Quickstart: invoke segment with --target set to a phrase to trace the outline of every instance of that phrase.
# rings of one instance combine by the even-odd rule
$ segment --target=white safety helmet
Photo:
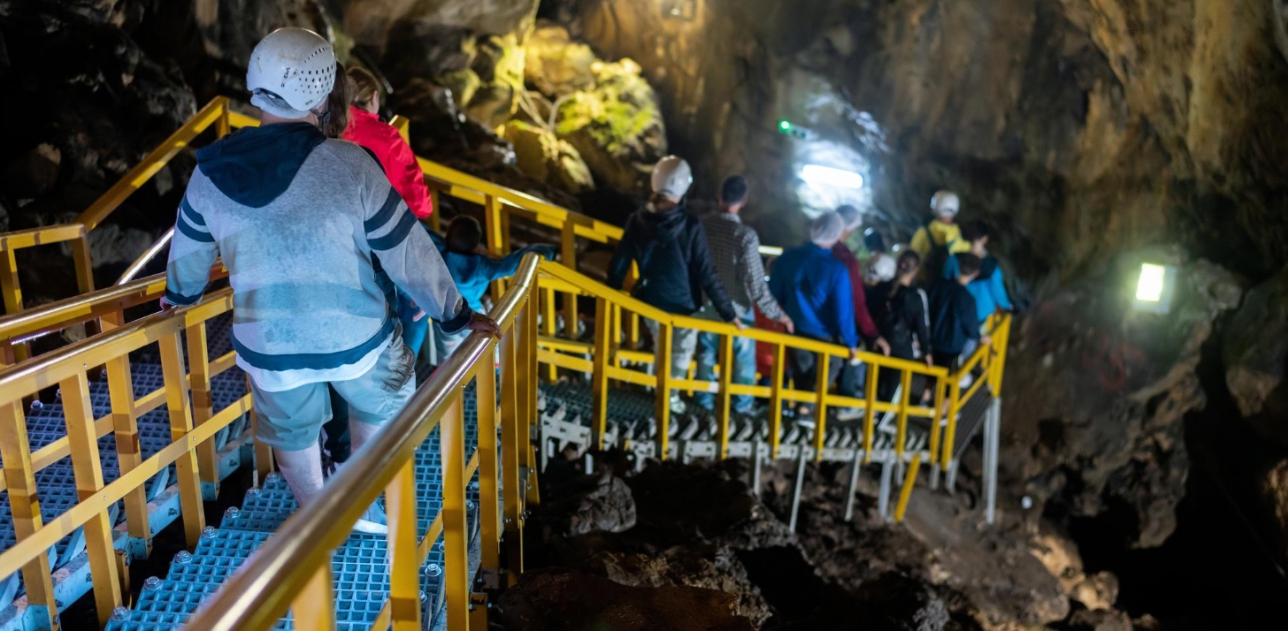
[[[897,272],[897,262],[891,255],[884,253],[877,253],[869,260],[865,275],[869,281],[875,283],[891,281],[895,276]]]
[[[958,213],[960,209],[960,200],[957,194],[951,191],[945,190],[940,190],[933,195],[931,203],[931,208],[935,215],[941,217],[955,217]]]
[[[683,198],[692,184],[693,176],[689,164],[683,159],[673,155],[662,158],[655,166],[652,175],[651,183],[653,192],[675,200]]]
[[[315,109],[326,101],[335,81],[336,59],[332,46],[325,38],[310,30],[292,27],[279,29],[271,33],[258,43],[251,55],[247,75],[247,87],[252,92],[251,103],[274,116],[289,119],[304,119]]]

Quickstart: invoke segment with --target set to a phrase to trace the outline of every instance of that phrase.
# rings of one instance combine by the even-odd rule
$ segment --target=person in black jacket
[[[870,289],[868,304],[878,328],[891,347],[891,357],[914,361],[919,357],[929,366],[933,365],[933,346],[931,341],[928,298],[923,290],[914,286],[920,272],[920,255],[908,248],[899,256],[896,277],[892,280],[879,283]],[[900,371],[884,370],[878,373],[878,395],[881,400],[891,400],[901,379]]]
[[[703,292],[707,295],[721,318],[743,329],[730,298],[718,277],[702,222],[686,211],[684,197],[692,182],[692,174],[688,164],[677,156],[666,156],[655,166],[652,178],[653,194],[644,209],[634,213],[627,221],[622,238],[609,264],[607,285],[619,290],[633,261],[639,264],[640,278],[633,291],[635,297],[648,304],[669,313],[688,316],[697,312],[704,303]],[[676,327],[672,331],[672,375],[679,378],[686,377],[697,343],[697,330]],[[655,321],[645,320],[656,341],[659,327]],[[678,411],[684,410],[677,397],[672,397],[672,407]]]
[[[979,257],[969,253],[958,253],[957,257],[958,275],[952,279],[939,279],[932,286],[929,293],[930,312],[932,326],[931,339],[935,354],[933,364],[951,369],[955,367],[968,340],[977,340],[981,345],[989,343],[989,338],[981,338],[975,300],[965,286],[979,276],[981,265]]]

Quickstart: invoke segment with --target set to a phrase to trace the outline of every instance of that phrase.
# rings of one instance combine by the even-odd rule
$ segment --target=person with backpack
[[[376,161],[355,144],[327,138],[322,129],[330,115],[326,102],[336,80],[336,59],[330,43],[312,30],[285,27],[266,36],[252,51],[247,78],[252,103],[262,111],[261,126],[241,129],[195,152],[197,163],[180,205],[169,255],[163,308],[198,304],[207,289],[210,268],[221,254],[234,292],[232,344],[237,353],[237,365],[247,373],[257,418],[256,438],[273,448],[279,469],[298,503],[305,507],[324,491],[319,431],[332,414],[326,385],[333,385],[351,407],[350,432],[355,453],[402,410],[413,393],[412,358],[377,280],[373,261],[379,257],[391,279],[410,294],[424,310],[451,331],[467,329],[499,336],[499,325],[466,303],[425,231],[412,229],[417,222]],[[377,501],[353,527],[372,534],[388,532]]]
[[[979,276],[981,261],[975,254],[961,253],[957,255],[958,275],[951,279],[940,278],[933,284],[928,293],[931,325],[931,345],[934,350],[933,364],[953,370],[968,343],[987,344],[990,338],[981,337],[975,301],[967,286]]]
[[[984,324],[988,317],[999,311],[1006,312],[1014,309],[1006,290],[1003,272],[997,259],[989,254],[987,248],[991,231],[988,225],[980,220],[966,224],[962,229],[962,238],[970,244],[970,253],[981,259],[980,275],[966,287],[975,299],[979,324]],[[959,272],[958,255],[954,254],[949,257],[944,270],[944,278],[955,278]]]
[[[739,331],[744,327],[716,271],[709,243],[702,222],[687,211],[684,198],[692,183],[692,172],[687,162],[677,156],[666,156],[655,165],[651,179],[652,194],[644,208],[632,214],[626,223],[623,235],[609,263],[607,282],[609,287],[620,290],[632,263],[638,263],[640,278],[633,291],[634,297],[667,313],[691,316],[702,307],[705,293],[721,320],[734,324]],[[686,378],[697,345],[698,331],[674,326],[672,330],[672,374],[677,378]],[[646,318],[645,323],[657,343],[660,324]],[[673,410],[680,413],[686,407],[674,393],[671,400]]]
[[[914,233],[910,243],[911,249],[920,255],[922,262],[922,278],[932,281],[940,276],[949,255],[969,251],[970,245],[961,237],[960,228],[954,221],[960,210],[960,199],[956,193],[944,189],[935,193],[931,202],[932,217]]]
[[[880,282],[871,288],[870,302],[877,325],[890,345],[892,357],[916,362],[920,351],[920,359],[929,367],[934,365],[933,347],[930,334],[929,301],[925,292],[915,286],[920,270],[920,255],[909,249],[901,253],[897,261],[894,279]],[[884,370],[878,373],[878,395],[881,400],[890,400],[901,380],[900,371]]]

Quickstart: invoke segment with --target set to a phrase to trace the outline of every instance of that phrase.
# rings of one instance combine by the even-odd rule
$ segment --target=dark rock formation
[[[623,480],[606,471],[602,475],[578,477],[555,491],[559,501],[542,509],[552,517],[545,522],[554,535],[564,537],[578,536],[594,532],[618,533],[632,528],[636,522],[636,506],[629,487]]]
[[[1264,435],[1288,447],[1288,392],[1282,387],[1288,358],[1288,267],[1277,275],[1248,291],[1241,307],[1228,322],[1223,342],[1223,357],[1226,373],[1226,383],[1242,414],[1252,419],[1254,426]]]
[[[1027,491],[1040,505],[1048,499],[1047,516],[1094,516],[1116,510],[1124,539],[1136,546],[1159,546],[1175,528],[1174,508],[1183,495],[1188,462],[1180,421],[1185,413],[1205,404],[1196,373],[1202,345],[1210,336],[1216,316],[1237,306],[1241,291],[1236,278],[1206,261],[1190,261],[1159,251],[1120,258],[1091,278],[1043,296],[1028,317],[1009,357],[1002,466],[1014,481],[1027,481]],[[1166,316],[1133,309],[1134,284],[1142,260],[1179,265],[1176,300]]]

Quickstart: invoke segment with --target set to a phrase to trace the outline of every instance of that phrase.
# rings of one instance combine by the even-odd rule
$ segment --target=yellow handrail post
[[[505,255],[503,244],[502,207],[501,201],[493,195],[486,195],[484,201],[484,210],[486,241],[489,255],[495,258]],[[505,283],[498,279],[492,284],[493,297],[494,301],[499,301],[504,292]]]
[[[230,102],[226,97],[218,97],[217,101],[219,104],[219,116],[215,123],[216,137],[223,138],[231,133]]]
[[[434,187],[429,187],[429,192],[432,210],[429,220],[430,225],[433,230],[438,233],[442,232],[441,218],[442,210],[440,203],[440,196],[438,188]]]
[[[522,533],[522,498],[520,488],[519,431],[521,401],[518,383],[520,379],[519,358],[516,342],[520,328],[516,326],[504,334],[500,343],[501,383],[501,492],[503,503],[503,519],[508,556],[507,563],[507,584],[512,584],[523,570],[522,555],[523,538]],[[527,310],[536,306],[529,302]]]
[[[951,465],[955,439],[956,419],[960,402],[961,389],[960,384],[960,375],[950,372],[947,378],[949,381],[948,385],[949,393],[946,414],[946,425],[943,439],[941,461],[942,466],[947,467]]]
[[[439,424],[442,471],[442,506],[441,513],[444,526],[444,557],[443,580],[445,595],[448,631],[467,631],[469,627],[469,611],[470,589],[468,569],[468,539],[465,500],[465,448],[463,402],[463,393],[458,390],[452,393],[452,402]]]
[[[902,522],[915,484],[921,462],[921,454],[914,454],[911,464],[906,474],[894,515],[896,522]]]
[[[320,566],[302,590],[291,603],[291,610],[294,617],[294,628],[300,631],[336,631],[334,596],[332,582],[332,570],[328,554],[328,561]]]
[[[771,395],[769,401],[770,440],[770,458],[776,460],[779,456],[779,452],[783,411],[783,399],[782,392],[786,361],[784,344],[773,344],[773,361],[771,371]]]
[[[720,374],[718,378],[718,393],[715,407],[718,425],[718,449],[717,458],[722,460],[728,457],[729,427],[731,408],[731,391],[734,353],[733,348],[734,340],[732,335],[719,335],[720,344],[718,358],[720,369]]]
[[[991,387],[995,397],[1001,392],[1006,362],[1009,352],[1009,340],[1014,317],[1010,315],[1005,315],[999,332],[994,335],[993,344],[999,347],[998,356],[994,364],[994,381]]]
[[[555,293],[552,287],[546,287],[543,291],[543,295],[541,300],[542,316],[542,322],[545,335],[550,338],[554,338],[557,331],[557,318],[555,304]],[[552,383],[557,380],[557,367],[553,364],[549,364],[546,378]]]
[[[564,266],[575,271],[577,267],[577,259],[575,224],[570,216],[564,223],[562,230],[561,247],[561,261]],[[578,338],[579,322],[577,307],[577,292],[569,291],[564,296],[564,309],[565,329],[568,339],[576,340]]]
[[[0,405],[0,449],[15,533],[18,545],[41,529],[43,524],[29,446],[29,441],[20,400]],[[23,566],[22,575],[29,605],[44,610],[48,616],[49,628],[54,631],[60,629],[57,605],[54,594],[48,554],[43,550]]]
[[[516,321],[516,328],[521,332],[515,341],[520,344],[518,369],[519,373],[519,387],[523,403],[520,408],[520,417],[523,429],[520,434],[520,456],[526,458],[525,465],[527,471],[525,505],[539,506],[540,496],[537,480],[537,457],[533,436],[540,433],[537,409],[538,393],[536,370],[538,365],[537,352],[537,327],[534,312],[525,326],[519,327]]]
[[[931,464],[940,464],[941,421],[943,417],[944,404],[947,387],[946,377],[936,377],[934,384],[933,408],[930,426],[929,451]]]
[[[484,355],[487,360],[479,369],[476,385],[476,400],[478,427],[479,485],[480,547],[483,576],[495,578],[499,575],[500,563],[499,551],[500,533],[498,470],[496,370],[492,360],[496,353],[497,344],[490,342]],[[488,588],[497,589],[501,586],[498,581],[489,580]]]
[[[611,352],[612,322],[612,310],[607,300],[599,298],[596,302],[595,338],[594,345],[592,382],[592,427],[595,433],[593,442],[599,450],[605,449],[608,402],[608,359]]]
[[[420,560],[417,550],[417,498],[413,457],[406,462],[386,488],[387,521],[389,529],[387,534],[388,556],[390,560],[390,605],[393,631],[420,631],[422,625],[419,571]]]
[[[184,373],[181,343],[178,331],[164,335],[158,340],[173,443],[185,443],[190,446],[175,462],[176,471],[180,492],[181,509],[188,548],[195,548],[199,541],[205,522],[195,445],[189,441],[188,434],[194,429],[190,412],[187,379]]]
[[[120,474],[125,475],[139,466],[143,461],[137,423],[130,365],[128,355],[122,355],[106,361],[113,430],[117,450]],[[152,547],[152,537],[145,489],[140,486],[130,491],[124,499],[130,554],[135,558],[148,558]],[[108,329],[123,325],[123,314],[118,312],[102,319]]]
[[[670,399],[672,375],[672,325],[668,322],[658,321],[657,337],[654,341],[655,349],[655,363],[657,384],[656,389],[656,414],[658,422],[658,457],[661,462],[668,459],[670,419],[671,410],[670,405]]]
[[[817,390],[815,394],[815,433],[814,437],[815,455],[815,460],[821,463],[826,434],[827,408],[827,399],[830,383],[828,379],[831,357],[827,352],[818,353],[818,360],[815,369]]]
[[[875,423],[875,405],[877,401],[878,389],[878,382],[881,366],[876,363],[869,363],[865,393],[865,402],[863,435],[864,463],[868,464],[871,460],[874,441]]]
[[[79,238],[72,241],[72,251],[78,286],[78,293],[83,294],[94,290],[93,270],[87,231],[82,233]]]
[[[902,370],[901,387],[901,395],[898,409],[895,454],[901,461],[904,454],[906,442],[910,393],[912,382],[912,372],[908,370]]]
[[[192,395],[193,423],[196,428],[207,422],[214,413],[206,322],[197,322],[187,328],[186,334],[188,363],[190,372],[189,379]],[[212,501],[217,498],[219,489],[218,457],[215,442],[207,441],[197,447],[203,499]]]
[[[60,382],[66,424],[72,455],[71,459],[79,502],[93,501],[103,487],[104,483],[87,377],[83,371]],[[89,558],[94,596],[100,626],[106,625],[114,609],[123,603],[113,540],[112,524],[108,515],[109,504],[104,503],[94,518],[84,524],[85,543]]]

